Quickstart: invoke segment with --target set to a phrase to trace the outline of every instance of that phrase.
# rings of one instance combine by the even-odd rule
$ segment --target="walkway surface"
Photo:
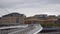
[[[17,30],[9,33],[7,34],[36,34],[42,30],[42,29],[41,25],[37,24],[32,25],[34,24],[30,24],[29,26],[24,29]]]
[[[24,29],[29,26],[27,25],[18,25],[14,26],[6,26],[0,27],[0,34],[7,34],[11,32],[13,32],[19,30]]]

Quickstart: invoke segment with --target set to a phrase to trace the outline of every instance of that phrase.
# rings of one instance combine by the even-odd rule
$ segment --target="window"
[[[19,23],[19,18],[16,18],[16,23]]]

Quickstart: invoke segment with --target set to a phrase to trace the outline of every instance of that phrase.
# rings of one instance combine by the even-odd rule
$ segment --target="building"
[[[26,18],[25,23],[40,23],[45,22],[45,21],[47,18],[47,14],[39,14],[41,15],[36,15],[29,17]]]
[[[38,15],[36,15],[33,17],[40,18],[47,18],[47,14],[42,14]]]
[[[24,23],[32,23],[30,22],[37,23],[44,23],[44,24],[48,23],[46,24],[51,23],[57,23],[57,16],[53,15],[41,14],[39,15],[37,15],[29,17],[26,18],[26,22]]]
[[[49,15],[47,19],[47,23],[56,23],[57,19],[57,16],[53,15]]]
[[[1,16],[0,18],[0,24],[1,22]]]
[[[60,24],[60,15],[58,15],[57,18],[57,24]]]
[[[46,14],[42,14],[36,15],[29,17],[27,17],[23,14],[15,13],[11,13],[6,15],[5,15],[0,18],[0,24],[24,24],[37,23],[45,23],[43,24],[50,23],[57,23],[57,16],[53,15],[49,15],[49,16]],[[60,22],[59,19],[58,21]]]
[[[15,13],[12,13],[2,16],[0,21],[1,23],[0,24],[24,24],[24,19],[27,17],[23,14]]]
[[[56,16],[60,19],[60,15]]]

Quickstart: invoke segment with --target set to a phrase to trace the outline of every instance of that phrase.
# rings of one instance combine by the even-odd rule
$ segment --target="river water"
[[[37,34],[60,34],[60,28],[42,28],[44,29],[40,32]]]

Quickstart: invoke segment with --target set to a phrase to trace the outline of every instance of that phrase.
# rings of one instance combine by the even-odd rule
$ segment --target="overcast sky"
[[[55,15],[59,15],[60,13],[60,0],[0,0],[0,16],[10,13],[15,12],[21,13],[26,15],[27,16],[31,16],[37,14],[44,14]]]

